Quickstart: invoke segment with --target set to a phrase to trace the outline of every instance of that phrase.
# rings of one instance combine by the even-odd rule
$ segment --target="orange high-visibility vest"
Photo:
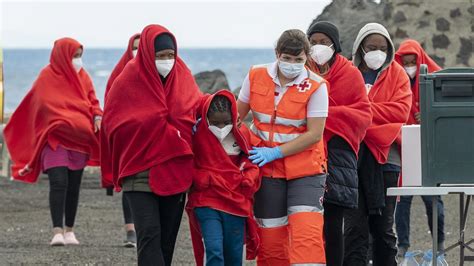
[[[253,66],[249,73],[250,91],[250,99],[249,104],[253,114],[253,123],[250,128],[252,133],[251,136],[251,142],[253,146],[264,147],[275,147],[291,141],[308,131],[307,130],[307,106],[312,94],[319,88],[321,83],[325,83],[326,81],[308,69],[308,78],[299,84],[289,87],[281,99],[277,106],[275,106],[274,95],[276,86],[268,72],[268,65]],[[276,178],[286,178],[287,180],[324,173],[327,171],[323,140],[321,140],[305,150],[301,152],[272,162],[262,167],[261,170],[264,176]]]

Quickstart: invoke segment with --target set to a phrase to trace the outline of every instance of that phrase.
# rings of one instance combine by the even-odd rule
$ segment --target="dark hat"
[[[170,34],[164,33],[159,35],[155,38],[154,43],[155,52],[158,52],[163,50],[170,49],[176,50],[174,41]]]
[[[311,35],[315,33],[322,33],[326,35],[331,39],[334,44],[334,49],[336,53],[340,53],[342,51],[341,49],[341,45],[339,39],[339,32],[336,26],[330,22],[326,21],[317,21],[310,26],[307,32],[307,35],[309,39]]]

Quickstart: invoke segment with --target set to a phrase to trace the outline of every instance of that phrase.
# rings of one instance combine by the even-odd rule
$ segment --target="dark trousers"
[[[345,208],[340,206],[325,202],[324,203],[324,232],[325,242],[326,264],[328,266],[343,266],[344,250],[343,227],[343,216]]]
[[[126,199],[125,193],[122,193],[122,205],[124,220],[125,224],[133,224],[132,212],[131,211],[130,202],[129,204],[127,197]]]
[[[137,234],[137,247],[138,265],[143,266],[149,266],[156,265],[161,266],[165,265],[167,266],[171,265],[176,240],[184,208],[185,198],[185,193],[168,196],[159,196],[150,192],[124,192],[130,204],[134,223]]]
[[[398,246],[408,248],[410,245],[409,237],[410,233],[410,212],[413,196],[401,196],[398,204],[397,205],[395,216],[396,223],[396,227],[398,239]],[[444,205],[442,200],[440,196],[436,197],[436,201],[438,212],[438,243],[443,243],[445,239],[444,228]],[[428,219],[428,223],[430,231],[432,232],[432,208],[433,200],[431,196],[422,196],[423,201],[426,209],[426,214]]]
[[[50,209],[53,225],[53,227],[58,227],[62,228],[64,224],[64,219],[66,227],[73,227],[77,211],[79,198],[80,188],[83,170],[83,169],[74,171],[70,170],[66,167],[56,167],[46,170],[48,176],[50,185],[49,198]]]
[[[369,247],[369,231],[373,238],[373,265],[378,266],[396,266],[395,258],[397,253],[396,243],[397,239],[393,229],[394,219],[394,214],[396,203],[396,197],[387,197],[386,192],[388,188],[397,186],[399,174],[398,172],[384,172],[383,176],[385,196],[385,206],[382,210],[381,215],[370,215],[367,208],[365,194],[359,189],[359,196],[358,209],[349,209],[344,211],[344,243],[345,247],[344,256],[344,265],[351,266],[366,266]]]
[[[223,265],[234,266],[238,266],[242,265],[244,238],[244,232],[246,217],[240,217],[210,208],[203,207],[201,208],[196,208],[194,211],[199,223],[205,246],[206,258],[206,266],[219,266]]]

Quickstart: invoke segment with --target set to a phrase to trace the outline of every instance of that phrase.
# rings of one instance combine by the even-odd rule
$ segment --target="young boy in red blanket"
[[[258,243],[257,225],[253,217],[253,196],[260,186],[259,168],[248,160],[249,142],[249,132],[245,125],[238,126],[236,100],[231,92],[222,90],[210,96],[203,104],[201,118],[195,126],[193,140],[193,149],[195,156],[195,172],[187,206],[187,211],[189,216],[194,253],[197,265],[204,265],[204,246],[206,257],[206,265],[242,265],[243,249],[244,241],[247,245],[247,259],[255,259]]]

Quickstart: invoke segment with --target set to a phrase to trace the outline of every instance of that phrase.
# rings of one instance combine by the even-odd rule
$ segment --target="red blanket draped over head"
[[[50,62],[40,73],[32,87],[13,114],[4,131],[5,139],[13,162],[12,175],[14,179],[31,183],[36,182],[41,169],[41,153],[47,142],[54,150],[60,145],[66,149],[90,154],[90,165],[98,165],[99,157],[99,149],[98,136],[94,132],[94,115],[102,115],[92,82],[87,72],[83,68],[77,73],[72,64],[72,59],[78,48],[82,48],[81,44],[72,38],[63,38],[56,41],[51,53]]]
[[[429,73],[441,70],[441,67],[436,64],[426,53],[418,42],[414,40],[406,40],[401,43],[399,48],[395,56],[395,61],[399,63],[403,67],[403,63],[402,56],[412,54],[416,55],[417,59],[416,60],[417,72],[415,77],[415,81],[412,87],[412,105],[410,115],[407,124],[418,124],[415,118],[415,114],[420,112],[419,101],[419,72],[421,64],[426,64],[428,68]]]
[[[106,86],[105,95],[104,99],[106,99],[109,91],[112,86],[113,83],[118,76],[123,70],[125,66],[128,62],[134,58],[133,55],[133,45],[134,41],[140,37],[140,33],[137,33],[132,36],[129,40],[128,44],[127,49],[113,70],[109,78]]]
[[[342,56],[337,54],[334,62],[330,69],[329,73],[323,77],[329,82],[329,114],[326,120],[324,135],[324,139],[327,144],[334,135],[342,137],[351,147],[357,155],[361,142],[365,136],[366,130],[371,123],[372,117],[369,100],[368,99],[363,78],[360,72],[352,63]],[[313,64],[311,68],[318,73],[318,68]]]
[[[106,101],[109,92],[112,85],[115,80],[123,70],[128,62],[134,58],[133,53],[133,44],[136,39],[140,37],[140,33],[137,33],[132,36],[129,40],[127,49],[113,70],[108,80],[105,92],[104,101]],[[102,186],[105,187],[109,188],[113,187],[113,185],[112,176],[110,172],[107,174],[102,174]]]
[[[193,138],[193,148],[195,155],[195,164],[196,170],[193,179],[193,185],[186,208],[189,218],[191,233],[196,264],[202,266],[204,262],[204,249],[199,224],[193,210],[197,207],[208,207],[238,216],[247,217],[246,228],[247,259],[255,259],[259,242],[258,237],[257,226],[253,213],[253,195],[258,189],[260,185],[259,169],[248,158],[250,132],[243,124],[239,130],[237,126],[237,109],[234,95],[228,91],[219,91],[203,103],[202,109],[201,120],[196,128],[196,132]],[[207,114],[211,101],[217,95],[226,96],[232,104],[233,133],[237,143],[241,148],[242,152],[235,161],[227,154],[219,141],[208,128]]]
[[[378,78],[372,87],[368,95],[371,106],[373,117],[371,126],[367,130],[364,141],[376,159],[380,164],[385,164],[387,160],[390,147],[395,141],[400,142],[399,136],[402,125],[407,121],[411,106],[411,95],[409,79],[404,69],[397,63],[394,60],[389,66],[380,73]]]
[[[201,94],[190,71],[185,64],[179,57],[176,50],[176,61],[164,84],[161,80],[155,64],[155,58],[154,39],[161,34],[169,34],[177,45],[173,35],[164,27],[157,25],[148,25],[141,33],[139,49],[136,58],[128,63],[113,84],[105,103],[101,135],[101,149],[102,175],[111,175],[116,190],[120,192],[122,178],[141,172],[149,170],[149,183],[153,192],[159,195],[170,195],[183,192],[189,188],[192,182],[193,160],[193,154],[191,150],[191,131],[195,121],[195,113],[200,100]]]

